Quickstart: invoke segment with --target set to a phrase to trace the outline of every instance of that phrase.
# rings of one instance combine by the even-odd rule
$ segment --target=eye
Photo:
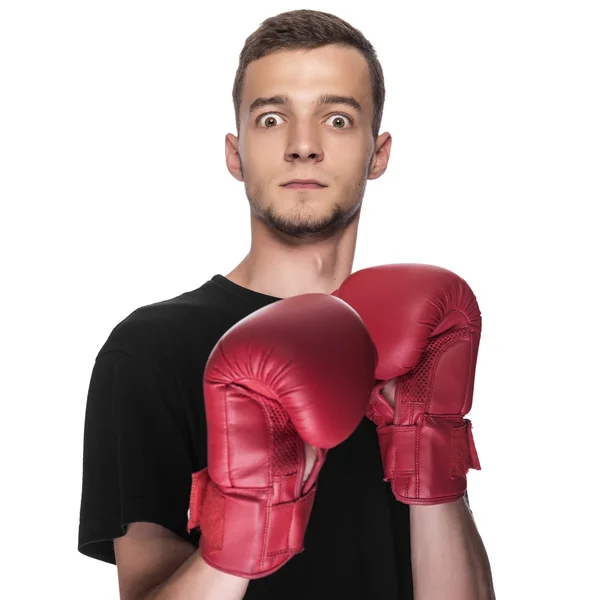
[[[349,122],[351,126],[353,123],[353,121],[349,116],[342,113],[340,113],[333,115],[329,119],[334,118],[339,121],[340,119],[345,122]],[[349,128],[347,127],[342,127],[334,126],[334,128],[343,129]]]
[[[256,122],[260,125],[261,121],[266,117],[268,117],[271,119],[275,117],[279,119],[279,115],[276,113],[264,113],[258,117]],[[265,128],[270,128],[273,126],[268,126]]]

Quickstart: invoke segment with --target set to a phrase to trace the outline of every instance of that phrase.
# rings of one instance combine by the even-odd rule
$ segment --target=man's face
[[[367,62],[356,49],[328,46],[312,50],[284,51],[267,56],[251,63],[247,68],[240,109],[240,126],[239,139],[228,133],[226,147],[228,168],[235,177],[243,181],[252,212],[271,229],[296,239],[312,239],[329,235],[343,227],[357,215],[363,198],[367,179],[379,177],[384,171],[391,140],[389,133],[378,137],[377,146],[372,134],[373,107],[371,86]],[[324,185],[311,188],[295,188],[287,182],[295,179],[314,179]],[[376,159],[376,151],[387,141],[387,155]],[[325,96],[337,96],[322,104],[318,102]]]

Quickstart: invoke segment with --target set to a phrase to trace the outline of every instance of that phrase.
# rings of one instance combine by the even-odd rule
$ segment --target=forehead
[[[371,105],[371,85],[367,62],[357,49],[335,46],[327,46],[309,50],[284,50],[269,55],[252,62],[247,66],[241,101],[241,110],[247,112],[249,105],[259,96],[265,97],[281,94],[289,95],[293,102],[312,102],[322,93],[354,96],[367,111]]]

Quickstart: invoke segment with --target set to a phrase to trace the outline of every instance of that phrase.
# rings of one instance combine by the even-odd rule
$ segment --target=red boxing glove
[[[466,475],[469,468],[481,469],[471,431],[471,422],[463,417],[471,410],[477,356],[481,330],[481,314],[474,294],[465,281],[452,272],[436,266],[417,264],[397,264],[365,269],[352,274],[334,294],[352,306],[362,318],[377,348],[379,362],[376,369],[377,382],[372,394],[367,415],[378,427],[379,441],[386,482],[390,480],[395,497],[406,504],[431,505],[454,501],[464,496],[467,486]],[[387,381],[397,377],[393,408],[380,392]]]
[[[219,570],[250,579],[266,576],[277,570],[303,549],[303,540],[315,496],[317,476],[325,460],[326,451],[349,437],[365,415],[375,377],[376,350],[364,324],[355,311],[339,299],[326,294],[307,294],[281,300],[256,311],[235,325],[223,335],[209,356],[204,375],[204,388],[208,443],[208,468],[193,474],[188,529],[201,528],[200,551],[205,561]],[[306,462],[305,442],[318,448],[317,462],[303,485]]]

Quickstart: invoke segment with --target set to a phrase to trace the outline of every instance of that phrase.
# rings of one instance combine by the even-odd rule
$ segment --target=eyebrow
[[[353,96],[347,96],[331,94],[321,94],[316,100],[315,105],[318,107],[331,104],[342,104],[351,107],[361,114],[362,108],[359,102]],[[252,102],[249,108],[249,114],[262,107],[269,105],[287,105],[291,104],[289,97],[287,95],[279,94],[271,97],[258,97]]]

